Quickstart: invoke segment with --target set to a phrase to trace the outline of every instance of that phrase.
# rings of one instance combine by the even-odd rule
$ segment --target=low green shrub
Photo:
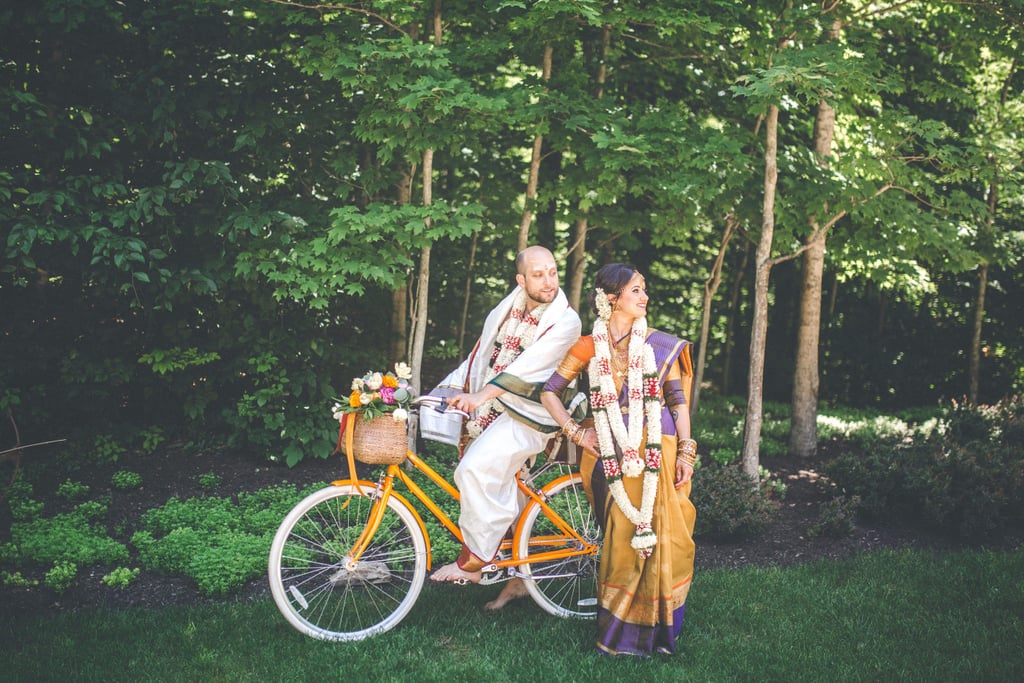
[[[862,511],[877,518],[913,519],[963,539],[991,539],[1024,522],[1024,443],[1015,439],[1023,411],[1019,397],[994,406],[976,407],[953,405],[943,415],[936,429],[925,437],[904,445],[881,446],[863,455],[855,454],[841,456],[826,466],[826,473],[843,494],[860,497]]]
[[[10,526],[11,541],[0,545],[0,557],[10,561],[47,563],[56,562],[72,562],[84,566],[96,564],[114,564],[128,559],[128,552],[125,546],[111,538],[101,522],[106,513],[107,505],[100,501],[90,501],[77,506],[72,512],[56,515],[50,518],[39,518],[27,521],[16,521]]]
[[[121,469],[113,474],[111,480],[112,485],[115,489],[122,490],[129,490],[139,488],[142,484],[142,477],[138,473]]]
[[[216,488],[222,484],[222,477],[214,472],[208,472],[198,475],[197,480],[200,486],[205,489],[211,489]]]
[[[46,574],[44,580],[45,585],[59,593],[63,593],[70,585],[77,575],[78,569],[75,563],[68,561],[58,561]]]
[[[273,535],[290,509],[311,491],[322,487],[315,485],[298,492],[294,486],[271,487],[252,493],[239,493],[236,502],[228,498],[193,498],[183,501],[173,498],[162,507],[149,510],[143,516],[140,524],[142,528],[132,536],[131,543],[137,549],[140,562],[145,570],[192,578],[203,593],[210,595],[224,595],[240,588],[248,581],[264,573]]]
[[[248,581],[264,574],[267,569],[267,559],[272,541],[274,531],[261,535],[245,533],[228,533],[218,534],[209,540],[209,544],[192,557],[189,563],[187,575],[195,581],[201,592],[213,596],[228,594],[240,588]]]
[[[138,531],[131,537],[131,544],[137,549],[139,561],[146,570],[168,575],[188,576],[190,559],[208,546],[208,535],[189,527],[181,527],[173,530],[158,539],[149,531]]]
[[[117,462],[126,450],[114,437],[104,434],[100,434],[95,437],[92,450],[86,455],[86,459],[92,463],[101,464],[112,464]]]
[[[119,567],[102,577],[103,583],[112,588],[122,588],[126,587],[137,578],[140,572],[140,568],[130,569],[126,567]]]
[[[68,479],[58,486],[56,493],[60,497],[70,501],[80,500],[86,497],[90,491],[90,487],[86,484]]]
[[[769,497],[780,501],[784,499],[787,491],[787,485],[781,480],[773,476],[771,472],[759,464],[758,470],[759,474],[759,483],[761,488]]]
[[[700,467],[694,476],[692,500],[697,510],[697,518],[695,535],[712,538],[738,537],[754,535],[764,529],[774,508],[770,493],[745,474],[737,466],[712,463]]]
[[[7,571],[1,571],[0,578],[5,586],[28,588],[38,586],[39,580],[25,578],[19,570],[12,573]]]
[[[808,536],[813,538],[822,536],[836,539],[850,536],[856,527],[856,517],[861,503],[859,496],[838,496],[822,504],[820,509],[818,518],[808,531]]]
[[[137,437],[140,442],[139,448],[144,455],[149,455],[155,452],[166,439],[163,429],[159,426],[153,426],[140,431]]]

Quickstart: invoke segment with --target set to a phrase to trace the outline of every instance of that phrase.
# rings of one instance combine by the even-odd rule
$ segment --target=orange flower
[[[353,408],[357,408],[361,406],[360,397],[360,393],[358,390],[351,393],[349,399],[349,405]]]
[[[384,376],[382,382],[384,387],[397,388],[398,385],[397,378],[389,374]]]

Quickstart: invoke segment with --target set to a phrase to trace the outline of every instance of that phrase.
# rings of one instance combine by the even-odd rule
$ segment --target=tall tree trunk
[[[588,211],[582,207],[578,207],[579,217],[576,221],[574,227],[571,247],[568,254],[567,277],[567,294],[570,305],[578,311],[580,310],[586,262],[586,239],[588,228]],[[611,32],[610,25],[605,24],[603,28],[599,67],[596,79],[597,87],[595,99],[602,99],[607,76],[607,58]]]
[[[698,344],[698,356],[692,390],[691,403],[689,408],[691,416],[695,415],[698,407],[706,360],[706,352],[709,333],[712,300],[721,282],[721,275],[728,244],[736,229],[738,222],[733,214],[729,214],[725,219],[726,223],[718,254],[714,263],[710,274],[704,285],[704,291],[700,337]]]
[[[977,405],[979,388],[981,341],[984,313],[984,309],[989,267],[987,263],[983,263],[979,268],[978,277],[978,286],[974,306],[972,337],[969,361],[969,378],[968,399],[969,405]]]
[[[739,312],[740,296],[747,266],[749,262],[750,244],[745,238],[743,242],[743,249],[739,267],[735,269],[736,276],[733,281],[731,288],[726,326],[724,350],[722,364],[721,389],[722,395],[728,395],[731,385],[731,372],[733,353],[735,346],[735,325]]]
[[[427,244],[421,250],[416,287],[416,299],[413,306],[413,330],[410,356],[411,376],[410,381],[413,387],[421,388],[422,367],[428,312],[431,245]],[[432,190],[434,149],[426,149],[423,154],[423,188],[422,192],[423,206],[428,207],[432,205]],[[433,43],[440,46],[442,38],[441,0],[435,0],[433,19]],[[410,415],[408,437],[410,451],[414,449],[418,432],[418,414],[414,410]],[[427,230],[431,227],[431,220],[428,216],[425,220]]]
[[[789,437],[789,451],[792,456],[811,457],[816,453],[817,441],[816,421],[820,383],[818,353],[820,337],[820,321],[822,292],[821,288],[826,237],[822,232],[803,254],[803,282],[799,316],[799,324],[791,406],[791,425]]]
[[[464,344],[468,317],[469,303],[472,291],[472,284],[475,259],[475,255],[479,237],[479,233],[474,233],[471,239],[469,256],[468,260],[464,291],[464,297],[463,308],[459,323],[457,345],[460,358],[465,355]]]
[[[571,247],[568,255],[567,278],[567,295],[570,306],[580,311],[586,262],[586,254],[585,250],[588,227],[588,218],[585,210],[583,214],[575,221]]]
[[[981,346],[985,300],[987,288],[989,265],[987,261],[983,261],[979,268],[978,277],[978,287],[975,298],[970,350],[969,355],[968,384],[968,400],[971,405],[977,405],[980,381],[980,368]],[[985,226],[981,242],[984,249],[991,248],[991,238],[998,202],[998,183],[994,181],[989,185],[988,210]]]
[[[538,134],[534,138],[528,179],[517,243],[517,251],[521,251],[529,245],[529,230],[533,216],[533,204],[536,199],[539,174],[542,156],[543,136]],[[551,76],[553,48],[551,44],[545,44],[543,52],[543,65],[542,78],[545,83],[549,81]]]
[[[791,408],[791,425],[789,437],[789,451],[791,455],[806,458],[814,456],[817,450],[817,412],[820,386],[819,355],[821,320],[823,267],[826,244],[826,232],[820,229],[816,217],[811,218],[812,235],[803,256],[803,283],[800,305]],[[835,109],[823,98],[818,105],[814,129],[815,158],[819,166],[827,167],[831,156],[835,127]],[[837,18],[828,31],[827,38],[831,43],[838,39],[841,25]]]
[[[409,357],[408,308],[409,287],[407,281],[391,293],[391,333],[388,352],[389,359],[392,363]],[[414,164],[409,167],[403,168],[398,184],[396,200],[399,206],[404,206],[411,203],[412,188],[416,165]]]
[[[759,442],[762,423],[763,393],[763,381],[768,312],[768,293],[774,225],[774,207],[778,175],[777,158],[779,107],[771,104],[765,122],[766,147],[765,153],[764,188],[761,234],[755,256],[755,300],[752,322],[748,384],[748,398],[741,458],[743,472],[757,481],[759,466]]]

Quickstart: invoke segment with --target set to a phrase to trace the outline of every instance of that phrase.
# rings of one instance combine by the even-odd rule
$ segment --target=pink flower
[[[382,387],[380,392],[381,396],[382,402],[387,405],[391,405],[396,403],[394,396],[394,388],[389,387],[385,386],[386,387]]]

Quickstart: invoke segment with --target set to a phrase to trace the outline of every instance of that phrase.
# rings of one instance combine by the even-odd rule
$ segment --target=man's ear
[[[515,277],[516,283],[525,290],[525,277],[521,273],[517,273]]]

